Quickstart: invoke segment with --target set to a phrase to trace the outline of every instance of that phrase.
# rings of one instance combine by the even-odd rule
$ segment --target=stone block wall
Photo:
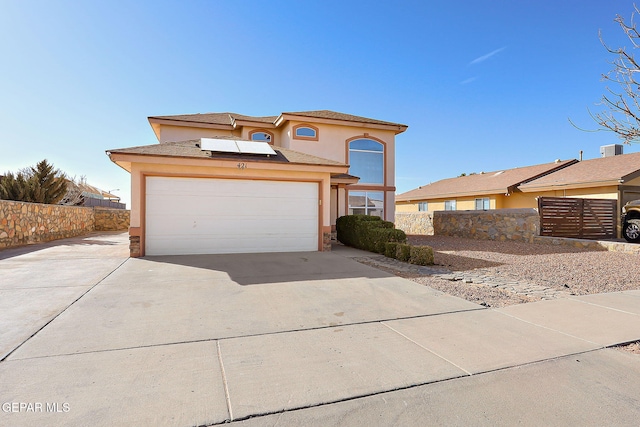
[[[404,213],[396,213],[395,226],[409,234],[434,235],[443,235],[477,239],[506,241],[505,240],[532,242],[539,233],[539,215],[535,209],[501,209],[497,210],[477,211],[447,211]]]
[[[0,249],[17,246],[79,236],[89,233],[95,230],[103,231],[112,230],[126,230],[128,226],[129,211],[97,208],[42,204],[0,200]]]
[[[78,236],[94,230],[94,212],[92,208],[40,204],[0,200],[0,248],[3,248]]]
[[[433,222],[434,226],[434,234],[478,239],[503,241],[507,240],[532,242],[534,238],[539,235],[539,215],[535,209],[497,209],[499,210],[475,211],[440,211],[434,212]]]
[[[400,213],[396,212],[395,217],[395,228],[402,230],[407,234],[420,235],[434,235],[433,220],[433,212],[422,212]]]
[[[128,230],[130,222],[130,211],[122,209],[113,209],[97,207],[94,208],[95,226],[95,231],[113,231]]]

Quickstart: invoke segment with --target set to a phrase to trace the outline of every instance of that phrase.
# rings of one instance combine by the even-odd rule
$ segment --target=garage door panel
[[[202,254],[235,253],[255,253],[278,252],[286,252],[299,251],[299,238],[280,238],[270,241],[266,241],[262,239],[228,237],[230,238],[217,238],[215,246],[212,246],[210,240],[205,238],[199,239],[192,239],[188,241],[171,239],[153,239],[152,244],[157,246],[160,245],[171,245],[174,250],[173,254]]]
[[[283,181],[276,182],[270,181],[259,181],[232,179],[225,180],[219,179],[201,179],[179,178],[157,177],[149,177],[148,182],[155,180],[157,181],[147,186],[146,195],[166,195],[168,194],[176,196],[185,195],[194,196],[237,197],[243,194],[251,194],[257,186],[261,189],[256,194],[268,197],[301,198],[314,198],[304,188],[305,183],[314,187],[318,184],[310,183],[291,182]],[[190,181],[185,185],[185,181]],[[282,191],[286,188],[286,192]]]
[[[311,183],[239,180],[147,177],[145,242],[146,255],[302,251],[314,251],[318,249],[318,184]]]
[[[286,228],[289,232],[298,234],[306,232],[317,227],[317,219],[312,217],[300,218],[295,220],[283,219],[273,219],[268,221],[259,215],[245,217],[196,217],[186,220],[180,218],[167,221],[165,216],[161,221],[151,221],[147,226],[147,236],[163,235],[177,237],[187,234],[200,235],[206,235],[210,237],[223,236],[227,234],[241,236],[245,235],[252,236],[271,234],[277,235],[283,233],[279,230]],[[171,224],[169,229],[163,224]]]
[[[256,214],[267,215],[280,215],[289,212],[302,212],[308,215],[316,215],[318,208],[318,200],[310,199],[274,198],[258,197],[249,199],[238,197],[222,197],[212,201],[198,195],[200,202],[199,210],[210,216],[224,215],[230,211],[248,215]],[[155,195],[147,197],[147,203],[154,206],[153,215],[174,217],[193,213],[192,197],[182,195],[170,198],[160,195]]]

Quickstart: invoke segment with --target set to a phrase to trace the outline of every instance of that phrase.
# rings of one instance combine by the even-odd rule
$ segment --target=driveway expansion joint
[[[464,378],[477,377],[510,370],[557,360],[568,359],[585,354],[601,351],[607,347],[601,347],[599,348],[577,352],[555,357],[537,360],[519,364],[486,370],[472,374],[455,376],[443,379],[423,382],[408,385],[370,393],[365,393],[344,398],[283,409],[272,411],[266,411],[247,415],[231,420],[234,423],[245,421],[250,419],[266,417],[272,415],[294,412],[346,402],[358,400],[376,396],[382,396],[386,394],[428,386],[433,384],[444,383]],[[206,425],[212,426],[228,424],[228,420]]]
[[[406,335],[400,332],[384,322],[380,322],[380,323],[399,335],[416,345],[452,365],[466,373],[467,375],[472,376],[473,374],[469,371],[460,366],[452,361],[448,359],[410,338]]]
[[[228,384],[222,356],[220,345],[220,340],[216,340],[216,345],[218,361],[220,366],[225,395],[226,402],[229,418],[230,421],[234,421],[232,408]]]
[[[5,361],[16,351],[56,319],[87,294],[110,276],[116,271],[122,267],[130,258],[127,258],[119,264],[119,265],[90,287],[78,297],[43,325],[27,338],[22,342],[6,354],[0,361],[1,362]]]

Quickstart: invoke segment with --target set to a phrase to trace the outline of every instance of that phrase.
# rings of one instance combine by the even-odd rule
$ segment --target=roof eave
[[[505,188],[503,189],[497,189],[481,190],[464,192],[450,193],[442,193],[431,195],[417,195],[414,197],[406,197],[396,196],[395,201],[411,202],[415,202],[426,201],[433,199],[445,199],[457,197],[465,197],[487,195],[495,195],[506,194],[509,192],[509,188]]]
[[[238,127],[247,126],[265,128],[276,128],[276,126],[272,123],[264,122],[260,121],[242,120],[233,119],[233,125],[234,129]]]
[[[621,184],[621,179],[606,179],[608,180],[603,180],[584,182],[570,182],[547,184],[537,185],[533,186],[529,184],[525,185],[519,187],[519,190],[525,193],[539,192],[544,191],[552,191],[562,189],[567,189],[588,188],[592,187],[615,186]]]
[[[321,164],[306,162],[275,162],[253,157],[223,158],[209,158],[161,154],[119,152],[115,149],[106,151],[112,161],[131,173],[131,163],[166,163],[166,159],[176,159],[185,160],[191,163],[197,163],[202,166],[211,166],[211,161],[221,162],[232,166],[229,167],[237,167],[238,160],[248,163],[252,163],[264,165],[282,166],[288,169],[293,169],[297,166],[311,167],[315,170],[323,169],[322,170],[334,173],[347,173],[350,166],[343,164]],[[123,167],[123,164],[128,163],[128,168]]]
[[[345,126],[346,122],[347,123],[355,127],[362,127],[372,129],[389,130],[394,131],[396,135],[409,129],[407,125],[397,124],[385,124],[369,123],[357,121],[333,119],[313,117],[295,115],[288,113],[282,113],[274,122],[275,127],[281,126],[284,122],[293,120],[297,121],[327,124],[332,124]]]
[[[160,125],[176,126],[181,127],[194,127],[216,129],[233,130],[234,126],[230,125],[209,123],[196,121],[192,121],[180,119],[172,120],[174,119],[161,119],[153,117],[147,117],[153,129],[154,125],[158,125],[158,130]],[[155,133],[155,127],[154,130]]]

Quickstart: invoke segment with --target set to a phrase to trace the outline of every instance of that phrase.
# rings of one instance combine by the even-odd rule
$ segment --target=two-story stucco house
[[[408,128],[404,125],[325,110],[283,113],[277,116],[255,117],[229,113],[215,113],[148,117],[159,144],[108,150],[111,160],[131,173],[131,208],[130,247],[132,256],[180,254],[315,251],[330,250],[330,238],[338,216],[355,213],[374,215],[393,221],[395,213],[395,136]]]

